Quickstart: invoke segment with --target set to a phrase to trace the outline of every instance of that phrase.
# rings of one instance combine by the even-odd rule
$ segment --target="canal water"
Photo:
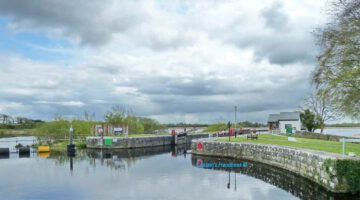
[[[97,199],[160,200],[201,199],[209,200],[228,199],[272,199],[276,200],[299,199],[356,199],[360,197],[344,196],[334,196],[315,184],[296,175],[280,169],[249,161],[195,156],[190,154],[186,147],[182,148],[158,147],[154,148],[147,148],[111,151],[89,150],[78,151],[72,159],[62,152],[39,156],[33,155],[28,158],[18,158],[0,159],[0,199],[12,200],[25,199],[41,200],[46,199],[86,199],[93,200]]]
[[[335,135],[349,137],[360,137],[360,128],[356,127],[358,128],[337,128],[333,127],[335,128],[325,128],[323,132],[324,134]],[[316,133],[320,133],[320,129],[316,129],[315,131]]]

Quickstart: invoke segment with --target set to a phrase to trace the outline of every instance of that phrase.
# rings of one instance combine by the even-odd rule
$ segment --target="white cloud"
[[[51,40],[64,39],[72,43],[74,47],[42,47],[37,43],[28,47],[69,56],[69,59],[50,61],[36,61],[14,52],[0,53],[1,73],[0,97],[9,102],[23,104],[24,108],[16,108],[19,112],[27,110],[24,114],[48,118],[57,113],[65,115],[76,115],[85,110],[98,113],[98,119],[114,104],[129,105],[137,114],[153,116],[165,122],[180,121],[212,122],[220,118],[230,118],[225,113],[232,112],[233,106],[238,105],[240,112],[247,113],[250,119],[265,121],[268,112],[296,109],[303,98],[310,89],[309,76],[315,66],[316,50],[312,38],[311,31],[324,21],[322,11],[325,1],[230,1],[150,1],[122,2],[109,0],[94,3],[53,1],[41,2],[48,5],[39,6],[31,2],[16,4],[10,1],[0,6],[0,16],[7,16],[16,33],[34,31],[48,36]],[[89,17],[89,13],[98,13],[99,17]],[[65,9],[68,14],[64,15],[61,11]]]
[[[39,100],[41,101],[35,101],[32,103],[39,104],[47,104],[52,105],[50,104],[57,105],[67,106],[74,107],[82,107],[86,105],[83,102],[79,101],[62,101],[58,102],[54,101],[43,101]]]

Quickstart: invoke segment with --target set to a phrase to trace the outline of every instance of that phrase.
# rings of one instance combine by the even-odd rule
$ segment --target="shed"
[[[299,130],[301,130],[301,125],[302,127],[300,116],[300,112],[280,112],[280,114],[270,114],[268,120],[269,131],[273,133],[283,133],[281,134],[290,133],[294,133]]]

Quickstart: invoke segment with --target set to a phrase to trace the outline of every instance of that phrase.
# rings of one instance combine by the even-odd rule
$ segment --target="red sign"
[[[235,134],[235,129],[234,128],[230,128],[230,136],[234,136]]]
[[[202,143],[198,143],[197,146],[197,150],[202,150],[203,148],[203,144]]]

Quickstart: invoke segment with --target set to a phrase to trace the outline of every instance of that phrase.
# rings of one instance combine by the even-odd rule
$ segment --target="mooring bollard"
[[[171,145],[176,145],[177,143],[177,137],[176,130],[172,130],[171,133],[172,136],[171,141]]]
[[[10,156],[10,149],[8,148],[0,148],[0,159],[3,158],[9,158]]]
[[[75,156],[75,151],[76,153],[75,146],[73,143],[73,130],[72,125],[69,130],[69,145],[67,145],[67,155],[71,157]]]
[[[19,158],[31,157],[30,156],[30,147],[20,147],[19,150]]]

